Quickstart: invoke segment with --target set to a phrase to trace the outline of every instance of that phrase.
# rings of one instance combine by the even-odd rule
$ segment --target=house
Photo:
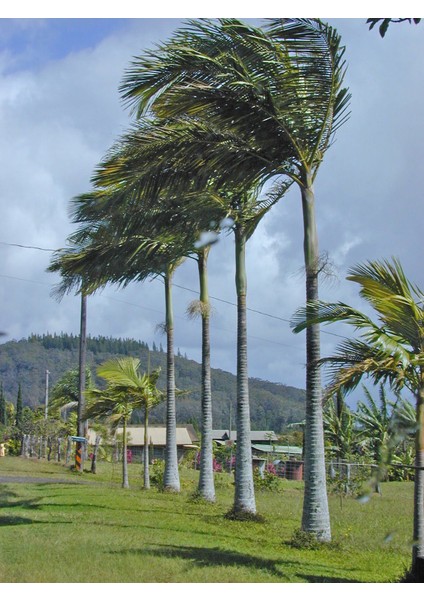
[[[177,454],[179,461],[188,449],[199,449],[199,439],[192,425],[176,427]],[[150,459],[156,458],[165,459],[166,435],[166,427],[156,426],[150,426],[148,429],[148,439]],[[140,425],[131,425],[127,427],[127,446],[129,451],[131,451],[131,457],[137,460],[142,460],[144,447],[144,426]],[[94,445],[96,433],[89,429],[88,436],[88,445]],[[116,434],[117,438],[122,435],[123,431],[122,427],[118,427]]]

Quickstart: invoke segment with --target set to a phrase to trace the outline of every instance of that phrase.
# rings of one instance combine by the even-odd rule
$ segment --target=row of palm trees
[[[251,457],[246,318],[247,280],[245,259],[246,245],[259,223],[293,183],[299,187],[304,227],[304,251],[307,302],[317,301],[320,264],[315,217],[314,181],[335,132],[348,117],[349,92],[343,85],[345,70],[344,53],[339,34],[331,27],[317,19],[266,19],[259,29],[235,19],[191,20],[165,43],[135,59],[126,72],[120,89],[124,102],[133,109],[134,123],[112,148],[93,174],[93,190],[74,199],[73,219],[78,226],[67,247],[56,254],[49,269],[62,274],[61,293],[74,289],[86,296],[109,283],[121,285],[161,276],[165,285],[167,349],[167,440],[164,487],[179,492],[175,436],[175,391],[172,302],[172,277],[182,260],[190,256],[198,261],[200,293],[198,307],[202,320],[202,452],[199,492],[210,501],[215,498],[212,467],[209,311],[206,270],[209,250],[221,231],[230,231],[234,234],[237,302],[237,444],[234,513],[256,513]],[[307,325],[306,358],[305,490],[302,527],[324,541],[331,539],[326,487],[320,370],[316,363],[320,356],[319,326],[313,323]]]
[[[79,226],[68,247],[57,253],[50,268],[62,274],[61,292],[76,289],[86,296],[110,282],[123,285],[157,276],[165,281],[167,348],[167,444],[165,488],[180,490],[174,440],[175,424],[175,389],[173,355],[172,275],[184,257],[198,260],[200,296],[197,308],[202,317],[203,368],[202,429],[202,495],[214,499],[208,444],[211,399],[209,367],[208,303],[206,270],[209,248],[223,229],[234,232],[238,315],[237,334],[237,445],[234,511],[256,513],[250,453],[250,430],[247,376],[246,311],[247,280],[245,262],[246,244],[261,220],[294,182],[300,188],[303,220],[307,304],[293,320],[294,331],[306,330],[306,355],[305,490],[302,527],[322,540],[331,539],[325,479],[320,366],[329,363],[332,380],[328,393],[347,392],[356,386],[365,374],[398,390],[406,386],[416,397],[416,457],[413,572],[422,579],[424,556],[424,398],[422,293],[408,282],[398,262],[374,262],[354,268],[348,278],[361,284],[361,293],[380,317],[380,324],[342,303],[328,305],[318,300],[319,255],[315,219],[314,180],[335,132],[346,120],[350,94],[342,85],[345,71],[344,54],[337,31],[318,20],[268,19],[260,29],[233,19],[191,21],[164,44],[134,60],[121,85],[122,98],[133,108],[134,123],[99,165],[93,177],[93,190],[75,199],[74,220]],[[344,341],[335,357],[320,359],[319,323],[346,321],[363,333],[363,339]]]
[[[135,59],[125,74],[120,91],[125,102],[132,107],[135,122],[106,155],[92,178],[93,190],[75,199],[73,219],[80,226],[69,240],[69,246],[56,254],[50,268],[62,274],[61,292],[75,289],[87,295],[109,283],[124,285],[158,275],[165,282],[167,350],[167,448],[164,486],[178,492],[179,488],[175,438],[175,387],[173,358],[172,276],[182,259],[193,256],[198,261],[200,288],[199,306],[202,319],[202,454],[199,491],[205,498],[214,499],[210,429],[211,415],[209,327],[209,301],[205,281],[209,241],[225,228],[233,232],[235,243],[237,307],[237,446],[234,512],[256,513],[251,457],[248,383],[246,306],[247,284],[245,260],[246,245],[260,221],[293,183],[299,185],[304,225],[304,251],[306,275],[306,300],[318,298],[319,257],[315,218],[313,183],[336,130],[346,121],[349,95],[343,84],[345,68],[343,48],[336,30],[318,20],[292,19],[267,19],[260,29],[234,19],[190,21],[167,42]],[[320,355],[319,329],[315,324],[307,328],[307,393],[305,463],[305,494],[303,527],[325,541],[331,538],[326,489],[320,376],[314,362]]]

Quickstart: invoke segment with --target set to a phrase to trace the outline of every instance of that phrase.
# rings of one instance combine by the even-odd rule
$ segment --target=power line
[[[267,313],[254,309],[246,307],[249,312],[253,312],[267,317],[279,320],[290,324],[291,320],[278,316]],[[237,304],[233,302],[215,297],[210,295],[210,298],[232,306],[237,307]],[[198,294],[199,292],[195,290],[173,283],[173,286],[188,291]],[[330,332],[322,330],[322,334],[323,333],[344,339],[344,336]]]
[[[17,244],[13,243],[9,243],[0,241],[0,244],[10,246],[23,248],[30,249],[34,249],[44,251],[54,252],[58,250],[56,249],[46,248],[35,246]]]
[[[44,248],[36,246],[24,245],[20,244],[10,243],[0,241],[0,244],[5,245],[29,249],[35,249],[43,251],[55,252],[57,249]],[[275,315],[247,307],[248,311],[264,316],[285,322],[290,323],[290,319],[285,318]],[[213,296],[210,296],[211,299],[236,307],[237,305],[236,303]],[[198,294],[198,291],[173,283],[173,286],[193,293]],[[322,330],[322,333],[343,339],[345,337],[328,331]],[[15,277],[10,277],[8,278],[16,279],[24,281],[31,281],[29,280],[22,279]],[[9,277],[4,275],[0,275],[0,277]],[[39,283],[41,282],[36,282],[32,281],[34,283]],[[143,307],[139,305],[135,305],[138,306]]]

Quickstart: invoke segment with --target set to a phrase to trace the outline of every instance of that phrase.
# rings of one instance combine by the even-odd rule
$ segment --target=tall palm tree
[[[87,424],[83,417],[85,410],[85,395],[84,395],[86,387],[86,366],[87,344],[86,336],[87,320],[87,295],[81,292],[80,328],[79,353],[79,371],[78,394],[78,436],[86,438],[87,436]],[[82,456],[84,449],[81,442],[77,441],[76,446],[76,455],[80,454]],[[83,470],[83,460],[80,461],[79,467],[82,472]],[[78,461],[76,459],[76,466],[78,469]]]
[[[333,356],[322,358],[318,363],[327,365],[331,379],[329,389],[332,393],[338,390],[349,392],[357,386],[364,376],[368,376],[375,384],[388,384],[396,393],[406,387],[413,395],[416,403],[414,502],[413,546],[411,576],[416,582],[424,582],[424,307],[424,293],[408,280],[399,261],[393,257],[392,261],[370,261],[352,268],[347,279],[360,285],[360,296],[369,303],[377,317],[376,321],[365,314],[341,302],[335,303],[315,302],[313,306],[307,306],[298,310],[291,321],[295,332],[303,330],[310,322],[327,324],[341,322],[352,325],[359,334],[359,338],[346,339],[337,348]]]
[[[276,180],[276,191],[278,195],[278,178],[293,180],[300,187],[304,228],[304,255],[306,274],[306,300],[318,299],[318,275],[320,269],[315,214],[314,180],[335,132],[345,121],[349,95],[342,86],[345,68],[340,38],[334,29],[317,20],[285,19],[269,19],[262,29],[249,26],[235,19],[190,21],[167,42],[133,61],[124,78],[121,88],[124,100],[134,107],[138,118],[150,112],[161,118],[182,118],[189,116],[207,123],[212,133],[208,138],[208,150],[203,147],[199,158],[194,159],[201,170],[203,164],[213,165],[220,180],[249,188],[253,184]],[[306,385],[307,394],[305,438],[305,492],[302,523],[303,529],[313,532],[322,540],[329,540],[331,536],[326,490],[320,371],[314,366],[320,354],[319,327],[312,325],[307,328],[306,351],[307,376]],[[224,128],[227,142],[222,150],[222,132]],[[208,151],[212,153],[212,162],[204,158]]]
[[[136,235],[139,230],[145,228],[146,211],[154,215],[155,235],[162,238],[164,234],[175,236],[179,230],[187,239],[187,231],[191,231],[193,235],[180,254],[194,258],[198,262],[200,293],[200,299],[196,305],[202,316],[202,439],[199,492],[206,500],[214,501],[215,495],[213,476],[211,380],[210,376],[209,301],[207,289],[207,260],[210,246],[199,244],[202,232],[217,228],[217,224],[229,214],[228,204],[218,195],[204,189],[207,179],[202,182],[189,161],[180,159],[178,164],[174,164],[175,150],[180,146],[182,133],[184,150],[193,157],[193,147],[187,141],[190,137],[187,123],[167,123],[166,128],[157,122],[151,123],[146,121],[124,136],[98,169],[94,180],[96,188],[93,193],[79,198],[76,213],[77,220],[90,222],[99,221],[115,213],[117,205],[121,214],[126,213],[124,222],[114,219],[114,226],[120,228],[125,236]],[[176,196],[173,189],[179,189],[180,193]],[[167,330],[172,334],[172,327],[168,325]],[[171,175],[172,184],[168,181]]]
[[[201,367],[202,371],[201,380],[201,437],[200,464],[198,488],[199,495],[209,502],[215,502],[215,490],[213,464],[212,414],[211,364],[210,333],[210,303],[208,289],[207,264],[210,246],[200,248],[197,254],[197,260],[199,276],[200,291],[199,300],[191,303],[187,311],[190,318],[200,315],[202,324],[202,358]]]
[[[80,295],[81,299],[80,310],[80,323],[79,356],[78,387],[77,410],[77,423],[78,421],[77,436],[86,438],[87,434],[87,425],[83,418],[85,410],[85,391],[87,382],[86,377],[87,373],[86,366],[87,342],[86,338],[87,320],[87,296],[83,291]],[[67,287],[77,286],[78,278],[62,275],[67,282],[53,290],[52,294],[57,300],[61,300]],[[84,450],[86,451],[81,441],[77,441],[75,453],[75,466],[77,470],[83,471]],[[61,270],[60,264],[56,264],[54,270],[59,271]]]

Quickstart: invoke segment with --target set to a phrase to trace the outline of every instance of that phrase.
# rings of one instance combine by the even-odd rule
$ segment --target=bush
[[[274,491],[278,490],[281,486],[281,481],[277,474],[274,464],[268,464],[265,468],[263,477],[262,478],[259,469],[255,468],[253,472],[254,478],[254,483],[255,489],[260,490],[267,490]]]
[[[155,486],[161,490],[163,489],[164,481],[165,461],[161,459],[154,459],[151,464],[149,469],[150,479],[151,484]]]
[[[339,549],[339,543],[333,541],[329,542],[320,541],[315,533],[311,532],[304,531],[298,527],[294,532],[288,544],[290,547],[305,550],[319,550],[324,547],[328,547],[334,549]]]
[[[234,521],[250,522],[263,523],[266,521],[264,516],[257,513],[253,513],[245,511],[238,511],[233,508],[225,514],[225,518]]]

